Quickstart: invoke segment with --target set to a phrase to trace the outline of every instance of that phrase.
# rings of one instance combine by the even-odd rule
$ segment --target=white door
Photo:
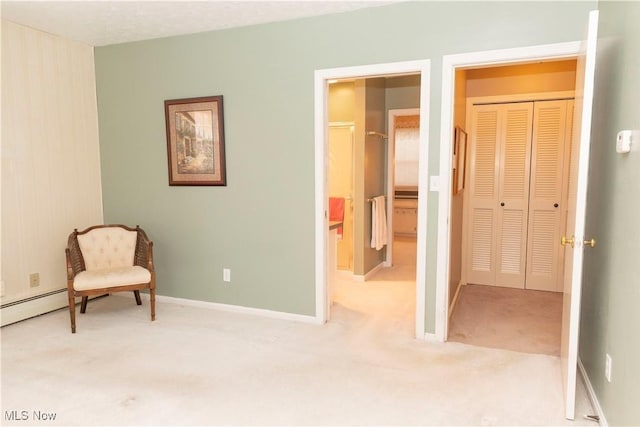
[[[585,218],[591,123],[597,37],[598,11],[592,11],[589,16],[587,40],[583,42],[578,59],[576,78],[574,127],[574,137],[569,176],[569,203],[567,234],[564,241],[565,255],[564,288],[561,355],[563,382],[565,390],[565,415],[567,419],[575,419],[575,403],[581,293],[583,253],[585,234]]]

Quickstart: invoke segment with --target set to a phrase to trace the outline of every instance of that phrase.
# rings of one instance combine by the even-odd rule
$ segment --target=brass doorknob
[[[564,246],[570,245],[573,249],[575,243],[575,239],[573,235],[571,238],[567,238],[564,236],[562,236],[561,240],[561,244]]]
[[[594,248],[596,246],[596,242],[595,238],[593,238],[589,240],[584,240],[583,242],[585,246],[590,246],[588,247]]]

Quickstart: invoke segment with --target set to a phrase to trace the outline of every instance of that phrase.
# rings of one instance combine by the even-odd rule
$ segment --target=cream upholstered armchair
[[[137,225],[135,229],[122,225],[97,225],[79,232],[76,228],[69,236],[66,254],[68,295],[72,334],[76,332],[75,309],[75,297],[82,297],[80,313],[85,313],[89,296],[125,291],[133,291],[137,304],[141,306],[140,289],[149,289],[151,313],[151,321],[155,320],[155,275],[152,250],[153,242],[149,240],[145,232]]]

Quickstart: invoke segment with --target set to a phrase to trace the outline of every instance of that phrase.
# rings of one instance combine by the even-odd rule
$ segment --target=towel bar
[[[374,201],[373,200],[372,198],[368,198],[366,201],[370,203]],[[386,198],[386,196],[384,195],[381,196]]]

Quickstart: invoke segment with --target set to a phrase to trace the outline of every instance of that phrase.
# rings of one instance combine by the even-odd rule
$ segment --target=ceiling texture
[[[382,1],[316,1],[312,0],[300,1],[221,1],[214,0],[156,1],[115,1],[111,0],[99,1],[55,1],[51,0],[31,1],[11,1],[1,0],[2,19],[94,46],[100,46],[229,28],[245,26],[349,11],[392,3],[398,0]]]

